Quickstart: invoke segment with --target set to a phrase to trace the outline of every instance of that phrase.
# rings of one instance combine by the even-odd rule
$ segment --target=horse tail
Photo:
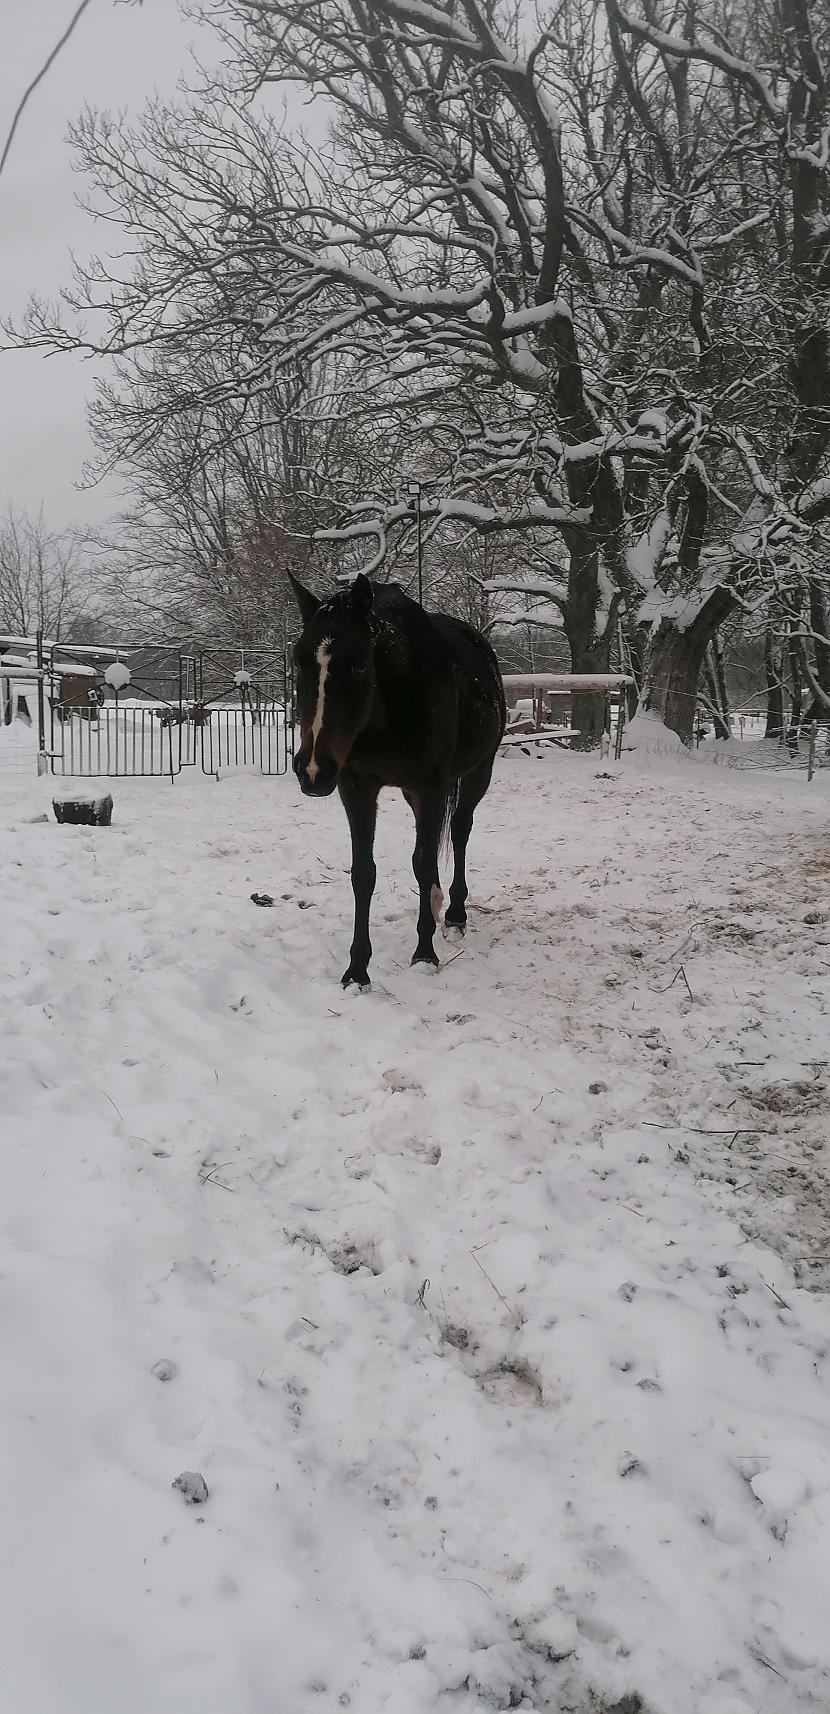
[[[442,817],[439,839],[439,854],[446,856],[449,847],[451,824],[458,804],[459,790],[459,780],[449,782]]]

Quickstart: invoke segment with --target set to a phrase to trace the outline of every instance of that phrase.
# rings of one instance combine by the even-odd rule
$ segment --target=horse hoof
[[[361,991],[366,991],[370,989],[371,985],[370,979],[367,971],[355,971],[350,967],[344,974],[341,979],[341,986],[345,989],[353,985]]]
[[[416,951],[413,955],[411,961],[412,966],[423,964],[437,968],[439,967],[440,962],[435,950],[431,948],[427,951]]]
[[[450,942],[457,941],[463,938],[466,932],[467,925],[466,921],[454,921],[445,919],[443,927],[444,938]]]

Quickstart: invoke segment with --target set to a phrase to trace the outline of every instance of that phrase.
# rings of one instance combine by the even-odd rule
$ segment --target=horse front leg
[[[438,850],[446,803],[446,790],[439,792],[412,799],[416,822],[416,840],[413,858],[413,869],[419,888],[418,942],[411,964],[426,963],[438,967],[439,961],[434,949],[434,934],[443,904],[439,881],[438,862]]]
[[[352,851],[351,879],[354,896],[354,930],[349,964],[341,980],[344,987],[354,983],[361,987],[370,986],[368,966],[372,951],[369,933],[370,907],[376,880],[376,870],[373,853],[379,786],[376,782],[342,771],[337,785],[350,827]]]

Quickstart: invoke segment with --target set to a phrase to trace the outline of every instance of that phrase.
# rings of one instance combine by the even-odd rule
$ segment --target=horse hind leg
[[[434,948],[435,929],[443,907],[443,897],[440,887],[438,864],[438,853],[447,794],[443,793],[439,796],[431,794],[417,800],[411,800],[416,820],[416,840],[412,864],[419,891],[419,912],[417,928],[417,946],[411,964],[424,963],[436,966],[440,963]]]
[[[451,822],[450,833],[453,852],[454,870],[444,922],[446,930],[453,930],[463,935],[467,922],[466,902],[468,895],[466,872],[466,853],[476,808],[488,789],[492,773],[493,759],[487,761],[460,781],[457,806]]]

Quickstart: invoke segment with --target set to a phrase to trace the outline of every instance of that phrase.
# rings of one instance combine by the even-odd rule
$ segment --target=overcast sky
[[[65,139],[67,125],[86,101],[95,107],[138,109],[153,92],[172,94],[196,31],[180,14],[175,0],[144,0],[143,5],[114,5],[112,0],[93,0],[76,31],[25,112],[0,183],[0,312],[19,314],[30,291],[53,295],[68,276],[70,248],[82,254],[103,246],[101,233],[74,202],[82,183],[71,170]],[[98,521],[113,511],[116,489],[79,492],[75,489],[89,447],[84,402],[93,380],[92,364],[65,355],[47,359],[36,353],[0,353],[0,510],[11,501],[37,511],[42,502],[51,526]],[[4,0],[0,8],[0,132],[3,142],[22,92],[66,27],[78,0]]]

